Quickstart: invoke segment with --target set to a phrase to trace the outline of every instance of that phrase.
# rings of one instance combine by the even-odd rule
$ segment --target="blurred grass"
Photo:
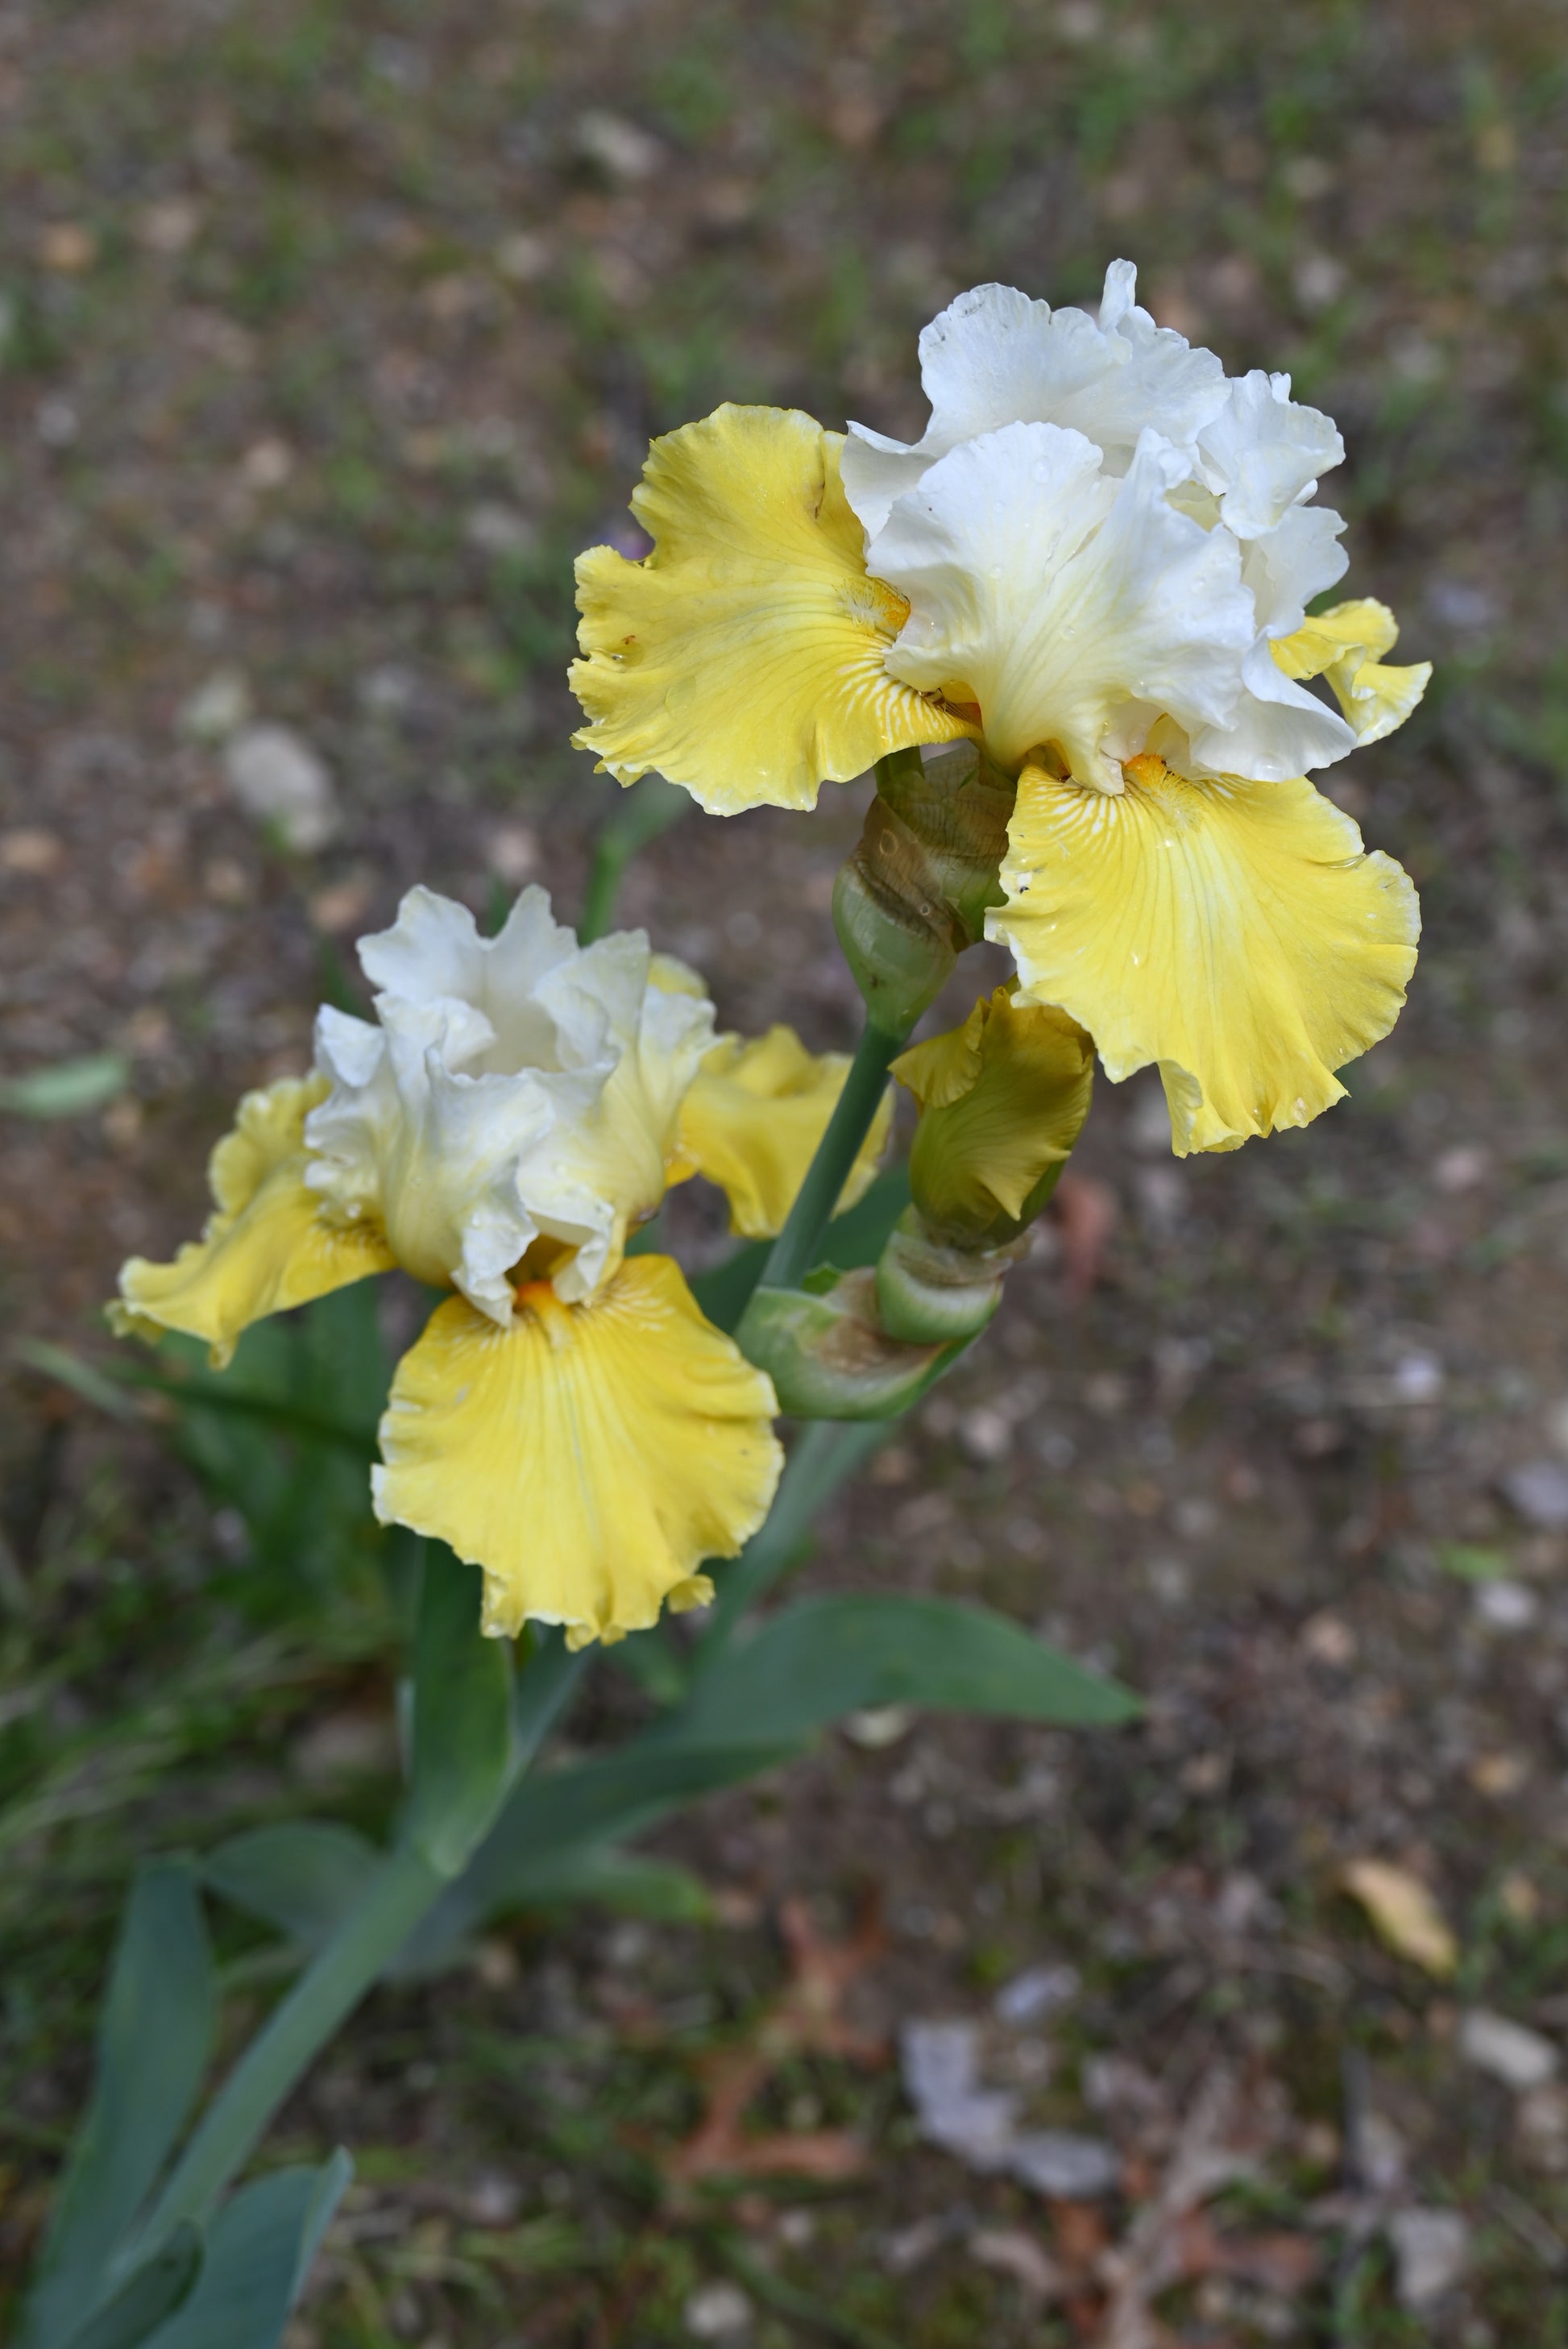
[[[1563,15],[1543,1],[1301,0],[1293,9],[1026,0],[780,0],[774,5],[253,0],[194,15],[173,0],[72,0],[5,39],[0,480],[28,525],[25,588],[5,609],[7,684],[25,730],[144,709],[159,733],[201,665],[187,617],[201,597],[228,599],[273,706],[346,730],[366,667],[396,656],[439,682],[439,719],[376,734],[363,838],[449,805],[514,806],[521,783],[564,830],[603,803],[565,747],[573,552],[618,526],[646,439],[726,398],[777,400],[902,431],[918,429],[913,334],[958,287],[995,274],[1057,300],[1092,299],[1111,254],[1133,254],[1155,312],[1243,365],[1285,367],[1346,425],[1352,462],[1333,484],[1357,550],[1351,586],[1400,599],[1409,657],[1438,657],[1439,683],[1404,751],[1419,790],[1384,795],[1382,821],[1426,885],[1441,1049],[1476,1042],[1521,983],[1490,952],[1494,903],[1543,905],[1542,828],[1568,794],[1568,671],[1560,644],[1568,464]],[[351,1463],[205,1417],[188,1438],[196,1484],[49,1403],[37,1454],[8,1497],[0,1579],[0,2129],[46,2146],[71,2111],[98,1966],[133,1848],[221,1835],[315,1796],[285,1757],[314,1717],[383,1710],[394,1612]],[[622,2125],[676,2128],[686,2107],[679,2065],[621,2058],[633,2082],[542,2126],[539,2163],[582,2170],[590,2218],[530,2220],[515,2249],[520,2274],[590,2277],[537,2337],[588,2341],[596,2303],[636,2309],[641,2339],[675,2342],[701,2259],[662,2223]],[[972,2271],[913,2292],[867,2269],[853,2215],[835,2216],[822,2253],[858,2317],[923,2349],[1062,2337]],[[1410,1199],[1293,1179],[1283,1164],[1256,1210],[1282,1265],[1305,1265],[1330,1232],[1398,1229]],[[1473,1920],[1471,1987],[1501,2003],[1538,1995],[1561,1972],[1562,1936],[1487,1909]],[[1486,2246],[1493,2339],[1559,2338],[1505,2230]],[[399,2277],[371,2246],[344,2288],[333,2339],[386,2342]],[[493,2142],[514,2131],[506,2033],[467,2047],[461,2073]],[[1375,2258],[1340,2319],[1345,2344],[1411,2340]],[[463,2338],[490,2338],[499,2255],[464,2250]],[[583,130],[598,109],[656,143],[619,174]],[[288,461],[271,487],[249,480],[250,452],[281,438]],[[1400,1090],[1357,1093],[1374,1122],[1431,1074],[1412,1062]],[[386,1786],[372,1766],[331,1798],[373,1811]],[[1527,779],[1518,800],[1477,785],[1501,756]],[[89,257],[59,266],[61,224],[82,230]],[[294,1338],[278,1332],[270,1378],[292,1379]],[[393,2063],[418,2062],[428,2015]]]

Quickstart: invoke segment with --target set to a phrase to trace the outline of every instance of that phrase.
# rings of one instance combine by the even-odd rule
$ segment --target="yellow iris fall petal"
[[[770,1423],[776,1406],[771,1382],[702,1316],[673,1259],[651,1255],[630,1258],[588,1304],[563,1306],[545,1283],[529,1283],[511,1327],[500,1328],[459,1298],[442,1305],[398,1368],[380,1432],[384,1461],[373,1481],[377,1516],[441,1539],[485,1572],[484,1629],[496,1635],[515,1633],[526,1619],[565,1624],[573,1644],[648,1627],[665,1602],[677,1609],[712,1596],[699,1568],[706,1557],[734,1556],[767,1515],[783,1458]]]
[[[801,411],[727,405],[654,443],[633,508],[656,543],[645,560],[632,563],[606,546],[589,550],[577,562],[582,657],[570,680],[590,722],[573,738],[624,784],[653,769],[686,788],[707,811],[727,814],[759,803],[809,810],[823,780],[851,780],[892,750],[945,740],[969,730],[962,719],[886,673],[882,657],[908,613],[903,595],[866,573],[861,527],[844,498],[838,473],[841,440]]]
[[[253,1320],[303,1304],[367,1275],[391,1268],[394,1259],[378,1227],[366,1223],[334,1226],[324,1219],[322,1198],[304,1185],[304,1117],[329,1089],[324,1077],[284,1081],[242,1097],[233,1129],[212,1150],[208,1176],[217,1208],[199,1242],[187,1244],[170,1264],[133,1258],[121,1269],[119,1302],[109,1312],[120,1330],[171,1329],[209,1342],[214,1368],[228,1363],[240,1333]]]
[[[1345,602],[1310,619],[1290,636],[1275,641],[1271,647],[1274,660],[1286,676],[1297,681],[1326,675],[1361,745],[1381,740],[1405,722],[1421,699],[1432,671],[1429,662],[1403,667],[1387,666],[1383,658],[1398,640],[1398,626],[1389,606],[1370,598]]]
[[[678,1133],[679,1157],[671,1180],[699,1173],[723,1188],[730,1204],[732,1230],[750,1239],[772,1237],[781,1229],[842,1089],[850,1062],[842,1054],[812,1055],[788,1026],[777,1025],[758,1040],[727,1037],[708,1053],[682,1105]],[[834,1210],[841,1214],[863,1195],[877,1172],[892,1123],[892,1092],[885,1094]]]
[[[1381,853],[1365,854],[1355,823],[1303,781],[1260,784],[1231,778],[1191,782],[1148,755],[1127,762],[1125,792],[1114,797],[1026,768],[1002,875],[1009,902],[991,916],[993,935],[1007,939],[1031,999],[1061,1006],[1091,1031],[1109,1075],[1115,1081],[1154,1061],[1166,1084],[1177,1154],[1234,1147],[1248,1137],[1306,1123],[1344,1093],[1332,1072],[1388,1032],[1402,1003],[1420,927],[1415,893],[1403,869]]]
[[[923,1111],[909,1164],[913,1195],[928,1227],[937,1238],[961,1245],[1006,1237],[1043,1205],[1050,1176],[1066,1162],[1087,1117],[1092,1088],[1093,1043],[1075,1019],[1053,1006],[1019,1001],[1005,985],[976,1003],[963,1027],[914,1046],[892,1063],[892,1072],[919,1100]]]

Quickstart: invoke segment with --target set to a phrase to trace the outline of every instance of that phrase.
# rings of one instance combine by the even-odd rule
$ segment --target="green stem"
[[[815,1260],[817,1249],[881,1102],[891,1064],[907,1042],[907,1030],[892,1034],[867,1021],[832,1116],[785,1224],[770,1253],[761,1277],[763,1287],[795,1288]]]
[[[605,934],[613,925],[620,890],[626,871],[645,845],[690,811],[694,803],[685,791],[652,774],[630,787],[615,813],[603,825],[594,844],[578,928],[579,944],[585,946]]]
[[[377,1979],[392,1955],[443,1891],[447,1881],[407,1843],[391,1853],[365,1897],[274,2011],[265,2026],[244,2052],[186,2147],[143,2232],[142,2244],[158,2242],[183,2220],[203,2220],[224,2188],[249,2158],[271,2121],[313,2060]]]
[[[738,1624],[797,1558],[820,1510],[868,1456],[892,1434],[893,1422],[841,1423],[820,1421],[803,1424],[796,1437],[768,1520],[748,1544],[739,1557],[721,1570],[716,1600],[707,1615],[693,1660],[693,1674],[707,1674],[720,1660]]]

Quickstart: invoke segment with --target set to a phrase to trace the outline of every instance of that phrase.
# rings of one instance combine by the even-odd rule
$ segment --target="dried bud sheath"
[[[982,937],[986,908],[1002,901],[998,874],[1016,794],[1016,785],[989,764],[973,744],[952,745],[925,762],[918,750],[894,753],[878,762],[878,792],[867,813],[861,839],[837,877],[833,914],[840,941],[867,1005],[872,1023],[888,1034],[905,1035],[937,995],[961,953]]]

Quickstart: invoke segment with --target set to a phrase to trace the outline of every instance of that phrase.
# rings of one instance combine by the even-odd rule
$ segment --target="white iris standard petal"
[[[1291,507],[1273,531],[1244,542],[1243,552],[1243,581],[1252,594],[1260,631],[1270,638],[1293,633],[1303,624],[1309,602],[1338,583],[1348,568],[1348,556],[1339,542],[1346,526],[1342,517],[1331,509],[1311,505]]]
[[[1226,384],[1220,360],[1156,323],[1134,300],[1135,273],[1130,264],[1115,263],[1108,272],[1099,322],[1077,307],[1057,308],[1004,285],[985,285],[961,295],[922,332],[919,347],[923,388],[932,408],[931,422],[919,442],[906,445],[852,423],[841,457],[841,477],[850,503],[874,542],[896,499],[918,484],[930,466],[962,444],[1014,422],[1052,423],[1080,431],[1099,448],[1110,475],[1127,471],[1142,429],[1151,427],[1176,444],[1189,447],[1226,401]]]
[[[361,966],[379,987],[375,1026],[327,1009],[317,1023],[317,1064],[332,1089],[306,1122],[307,1182],[341,1217],[377,1221],[404,1268],[435,1285],[454,1284],[483,1315],[505,1326],[513,1313],[511,1273],[536,1238],[552,1237],[577,1253],[556,1273],[562,1296],[586,1298],[619,1260],[630,1226],[661,1196],[680,1097],[713,1039],[713,1009],[698,988],[671,1015],[644,935],[625,932],[584,949],[552,918],[547,894],[525,890],[499,936],[482,940],[468,910],[421,888],[405,897],[393,928],[360,943]]]
[[[1242,666],[1243,690],[1227,722],[1189,730],[1191,745],[1183,771],[1192,778],[1240,777],[1253,781],[1284,782],[1339,761],[1356,747],[1356,732],[1338,713],[1300,684],[1285,677],[1274,659],[1269,636],[1263,636],[1249,648]]]
[[[959,692],[979,702],[985,741],[995,758],[1016,768],[1036,746],[1056,744],[1078,781],[1111,792],[1121,788],[1119,765],[1105,746],[1119,716],[1131,704],[1150,704],[1191,730],[1229,722],[1239,697],[1241,663],[1256,633],[1252,598],[1241,585],[1239,546],[1226,531],[1208,531],[1168,503],[1168,492],[1185,473],[1185,457],[1152,432],[1144,434],[1124,480],[1107,479],[1100,450],[1081,433],[1051,424],[1022,422],[979,437],[941,460],[895,504],[872,552],[876,569],[910,600],[910,618],[886,657],[892,672],[921,688]]]
[[[1254,370],[1231,384],[1225,404],[1198,435],[1201,477],[1219,500],[1219,517],[1240,539],[1253,539],[1275,529],[1292,508],[1311,495],[1322,475],[1344,461],[1344,440],[1326,414],[1290,399],[1290,375]]]

